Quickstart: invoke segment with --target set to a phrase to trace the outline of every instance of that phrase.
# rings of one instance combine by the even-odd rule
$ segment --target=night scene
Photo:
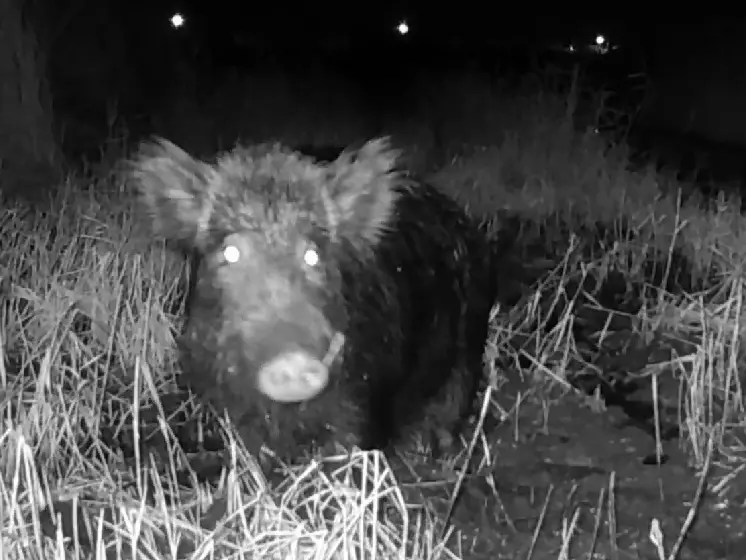
[[[3,558],[310,559],[741,560],[746,554],[746,350],[739,345],[746,326],[744,186],[746,179],[746,17],[643,13],[621,6],[572,7],[394,0],[368,4],[173,0],[0,0],[0,403],[0,554]]]

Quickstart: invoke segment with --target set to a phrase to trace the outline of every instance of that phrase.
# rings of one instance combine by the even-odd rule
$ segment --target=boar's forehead
[[[295,153],[274,149],[266,153],[257,149],[237,151],[219,160],[209,190],[213,199],[213,227],[226,232],[247,230],[260,231],[285,238],[309,235],[316,228],[325,229],[326,221],[324,200],[329,178],[328,169]]]
[[[316,185],[308,181],[292,182],[262,177],[262,182],[255,179],[251,181],[242,181],[215,190],[213,219],[212,228],[226,233],[244,231],[263,233],[269,240],[280,241],[291,241],[299,236],[305,237],[318,234],[325,228],[324,207]]]

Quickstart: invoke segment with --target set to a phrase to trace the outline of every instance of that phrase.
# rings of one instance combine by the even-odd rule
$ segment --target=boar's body
[[[405,179],[395,171],[396,155],[383,140],[369,142],[356,154],[344,153],[334,162],[323,165],[277,145],[234,150],[211,165],[197,161],[166,141],[144,147],[134,174],[158,232],[196,255],[188,303],[188,319],[180,344],[180,361],[185,379],[195,392],[228,413],[249,449],[256,452],[263,443],[285,459],[293,459],[310,446],[333,442],[387,451],[408,429],[426,423],[441,441],[456,435],[471,410],[480,379],[492,297],[489,257],[483,233],[456,202],[432,187]]]

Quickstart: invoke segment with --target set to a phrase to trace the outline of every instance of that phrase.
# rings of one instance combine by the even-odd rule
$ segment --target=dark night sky
[[[188,26],[182,33],[187,42],[212,53],[228,53],[236,44],[249,45],[262,44],[264,48],[297,49],[311,48],[333,38],[352,40],[353,45],[374,48],[382,42],[405,41],[409,44],[429,47],[441,45],[446,49],[455,42],[474,51],[486,46],[535,47],[540,49],[551,44],[592,41],[596,34],[602,34],[614,44],[635,53],[650,52],[666,26],[690,26],[694,32],[678,33],[679,37],[697,36],[698,21],[718,19],[704,14],[681,14],[676,23],[666,20],[656,21],[651,17],[641,17],[630,8],[628,17],[619,17],[619,7],[614,5],[615,17],[610,17],[608,12],[583,6],[573,11],[564,6],[555,13],[539,9],[532,3],[503,5],[476,0],[440,3],[423,0],[381,0],[374,2],[354,2],[338,0],[326,0],[322,2],[299,2],[232,0],[151,0],[173,11],[182,11],[188,17]],[[411,33],[405,38],[398,37],[394,28],[403,19],[410,25]],[[734,17],[727,20],[733,25]]]
[[[424,39],[431,41],[438,38],[459,37],[471,40],[498,40],[533,43],[554,37],[558,39],[582,32],[593,34],[598,32],[609,33],[629,29],[629,22],[615,21],[584,12],[583,17],[564,11],[560,17],[552,13],[542,18],[535,13],[517,11],[514,7],[501,9],[493,4],[471,0],[458,2],[455,10],[453,2],[436,3],[419,0],[402,0],[387,2],[343,2],[339,0],[320,2],[257,2],[229,0],[164,0],[177,8],[181,6],[186,15],[191,15],[191,22],[212,36],[233,33],[259,33],[280,43],[304,43],[332,35],[350,33],[357,37],[384,37],[391,33],[398,20],[406,19],[412,31],[410,40]]]

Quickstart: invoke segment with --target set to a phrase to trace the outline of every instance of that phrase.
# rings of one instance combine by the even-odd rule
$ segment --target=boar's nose
[[[272,400],[282,403],[295,403],[310,400],[322,392],[329,382],[329,369],[324,363],[305,351],[298,350],[283,353],[267,362],[260,368],[257,378],[257,389]]]

